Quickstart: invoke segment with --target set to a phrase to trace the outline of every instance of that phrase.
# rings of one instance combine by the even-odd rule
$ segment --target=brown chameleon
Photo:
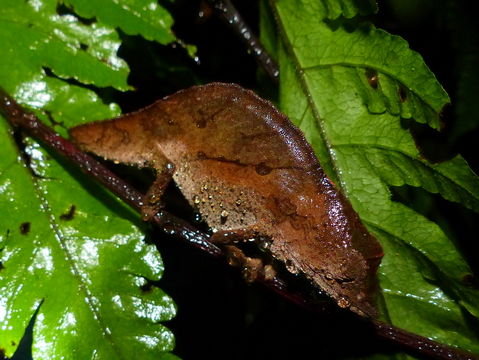
[[[269,102],[234,84],[213,83],[208,85],[194,87],[178,92],[134,113],[127,114],[115,119],[87,124],[73,128],[70,133],[76,143],[83,149],[113,161],[153,168],[157,171],[157,178],[146,195],[151,207],[145,206],[145,214],[153,211],[166,186],[172,178],[190,204],[197,209],[213,232],[212,241],[219,241],[257,239],[264,242],[273,257],[286,263],[289,271],[302,273],[321,289],[334,298],[340,307],[347,308],[363,316],[376,316],[373,298],[376,270],[382,256],[382,250],[376,239],[368,233],[350,204],[325,175],[311,148],[300,131]]]

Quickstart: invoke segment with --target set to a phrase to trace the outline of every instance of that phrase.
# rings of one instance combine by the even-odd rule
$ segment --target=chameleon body
[[[160,196],[170,175],[185,197],[217,235],[262,239],[273,256],[287,264],[288,269],[305,274],[313,283],[336,300],[339,306],[346,307],[363,316],[374,316],[376,312],[373,299],[376,270],[382,255],[381,246],[367,231],[349,203],[324,174],[311,148],[300,131],[270,103],[257,96],[252,92],[232,84],[213,83],[180,91],[136,112],[114,119],[79,126],[71,129],[71,136],[81,148],[110,160],[156,169],[158,178],[148,192],[153,196]]]

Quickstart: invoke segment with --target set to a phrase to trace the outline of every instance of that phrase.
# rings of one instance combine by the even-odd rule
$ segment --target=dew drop
[[[196,123],[197,128],[205,128],[207,124],[207,121],[204,119],[200,119],[202,120],[198,120]]]
[[[221,224],[225,224],[227,220],[229,214],[226,210],[222,210],[221,214],[220,215],[220,220]]]
[[[350,305],[350,303],[348,299],[344,297],[340,297],[342,298],[339,298],[337,302],[339,307],[344,308],[348,308]]]
[[[298,274],[299,272],[299,270],[294,264],[291,260],[286,260],[285,265],[288,271],[293,274]]]
[[[202,221],[202,217],[200,213],[199,212],[195,212],[194,215],[194,222],[199,223]]]
[[[267,238],[261,237],[259,242],[258,243],[259,248],[262,250],[267,250],[271,247],[272,241],[271,239]]]

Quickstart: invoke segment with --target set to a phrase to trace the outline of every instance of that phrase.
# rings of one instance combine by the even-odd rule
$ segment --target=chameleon
[[[193,208],[197,210],[212,232],[211,241],[225,242],[257,239],[277,259],[285,263],[291,272],[304,274],[316,287],[330,296],[342,308],[347,308],[363,317],[375,317],[377,313],[374,300],[377,268],[383,254],[381,246],[367,230],[349,202],[326,175],[301,131],[270,102],[235,84],[213,83],[182,90],[137,111],[112,119],[77,126],[70,129],[72,140],[83,150],[112,161],[136,166],[154,168],[157,176],[145,196],[144,214],[146,218],[157,210],[166,187],[172,180]]]

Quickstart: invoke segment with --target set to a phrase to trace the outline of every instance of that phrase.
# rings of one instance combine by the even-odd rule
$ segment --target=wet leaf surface
[[[439,129],[439,112],[448,101],[448,97],[418,54],[410,50],[405,41],[367,24],[356,25],[342,21],[319,20],[318,13],[324,18],[328,16],[315,1],[272,1],[284,37],[276,46],[279,53],[281,76],[280,106],[305,132],[329,176],[339,183],[370,230],[378,238],[385,249],[385,256],[380,267],[380,282],[384,303],[383,316],[395,325],[445,343],[472,351],[479,351],[477,334],[470,327],[468,317],[477,317],[479,292],[463,282],[463,277],[471,271],[456,247],[439,226],[405,206],[391,200],[390,186],[418,186],[477,211],[479,203],[479,181],[461,157],[439,164],[432,164],[421,156],[408,129],[402,126],[401,119],[406,117]]]
[[[145,243],[141,222],[136,214],[107,192],[85,178],[65,161],[46,151],[37,142],[19,135],[13,136],[3,117],[0,122],[0,140],[2,147],[0,161],[0,207],[5,215],[0,220],[0,346],[8,357],[13,354],[33,314],[41,302],[33,332],[32,358],[125,359],[136,353],[141,358],[174,358],[169,352],[174,346],[174,335],[161,323],[174,317],[176,308],[171,298],[155,285],[145,292],[145,285],[161,278],[163,271],[162,260],[155,247]],[[56,1],[3,1],[0,10],[0,50],[4,55],[0,72],[0,84],[21,103],[32,108],[42,109],[39,116],[65,135],[65,128],[73,124],[118,115],[119,109],[115,103],[105,104],[87,85],[127,90],[128,65],[116,55],[120,42],[117,27],[150,37],[154,27],[163,43],[173,40],[169,31],[172,19],[158,6],[153,10],[155,21],[144,18],[141,24],[132,20],[153,5],[139,1],[121,2],[108,1],[91,3],[70,2],[68,11],[59,7]],[[111,16],[101,15],[91,21],[86,21],[92,11],[101,9]],[[83,10],[75,13],[76,5]]]

